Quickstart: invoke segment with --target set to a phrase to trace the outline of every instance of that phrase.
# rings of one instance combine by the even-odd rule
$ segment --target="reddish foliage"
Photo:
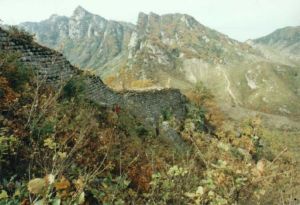
[[[1,105],[7,106],[11,103],[15,101],[19,96],[19,94],[13,91],[10,87],[8,82],[6,78],[0,76],[0,90],[3,92],[4,96],[0,98]]]
[[[115,105],[114,110],[115,113],[119,114],[121,111],[121,107],[119,105]]]
[[[21,203],[21,205],[30,205],[30,201],[28,199],[24,199]]]
[[[153,170],[151,164],[146,164],[140,165],[142,164],[137,164],[129,168],[128,172],[128,176],[131,180],[133,185],[138,190],[140,190],[144,192],[149,190],[150,186],[151,179],[153,172]]]

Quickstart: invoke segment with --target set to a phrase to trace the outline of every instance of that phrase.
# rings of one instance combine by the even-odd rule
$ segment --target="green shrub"
[[[10,73],[9,80],[14,90],[17,90],[22,89],[23,91],[23,86],[30,81],[33,76],[33,74],[31,70],[26,68],[22,66],[18,66],[15,72]]]
[[[56,118],[54,118],[48,119],[43,116],[41,114],[33,116],[33,118],[30,124],[30,131],[32,138],[33,139],[38,142],[43,142],[44,138],[49,136],[54,133],[55,133],[56,123]]]
[[[146,136],[147,136],[149,132],[148,131],[144,126],[140,125],[138,126],[137,126],[135,130],[137,134],[139,137]]]
[[[20,56],[17,52],[0,52],[0,56],[1,74],[3,76],[8,80],[8,82],[12,89],[16,91],[22,91],[25,84],[29,83],[33,77],[33,71],[32,69],[25,66],[18,60]]]
[[[15,154],[16,150],[16,148],[19,143],[18,139],[14,136],[8,136],[10,137],[4,136],[0,136],[0,162],[2,161],[4,156],[7,155],[11,155]]]
[[[63,92],[62,97],[68,99],[74,98],[77,99],[81,99],[83,97],[85,88],[85,83],[83,79],[84,78],[78,77],[73,77],[75,78],[70,79],[66,84],[63,89]]]
[[[197,130],[200,131],[206,131],[207,126],[209,126],[206,121],[206,116],[207,110],[203,107],[189,106],[188,110],[188,117],[192,120],[195,125]]]
[[[169,121],[170,120],[172,116],[172,112],[168,109],[164,109],[163,111],[162,109],[162,116],[164,121]]]

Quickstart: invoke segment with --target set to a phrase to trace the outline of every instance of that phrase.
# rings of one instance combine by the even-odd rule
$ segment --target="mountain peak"
[[[89,12],[81,6],[80,6],[76,7],[76,8],[73,13],[73,16],[86,16],[84,15],[89,14]]]
[[[74,11],[74,12],[78,12],[79,11],[80,12],[85,11],[83,12],[87,12],[87,10],[83,8],[83,7],[79,5],[79,6],[76,7]]]

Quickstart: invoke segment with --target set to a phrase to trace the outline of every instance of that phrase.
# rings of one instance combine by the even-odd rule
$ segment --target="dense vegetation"
[[[101,107],[84,99],[84,81],[80,79],[71,79],[61,89],[55,89],[48,85],[32,71],[19,62],[17,53],[1,53],[0,54],[0,198],[0,204],[51,204],[55,205],[64,204],[216,204],[296,204],[299,185],[299,175],[294,159],[286,148],[267,140],[271,138],[266,130],[262,128],[259,117],[237,124],[227,121],[214,102],[213,95],[201,84],[187,94],[191,102],[188,107],[189,115],[183,125],[177,123],[167,111],[162,112],[160,128],[171,127],[181,136],[182,143],[176,143],[169,139],[161,131],[159,136],[147,130],[128,112],[122,109],[117,112],[109,108]]]

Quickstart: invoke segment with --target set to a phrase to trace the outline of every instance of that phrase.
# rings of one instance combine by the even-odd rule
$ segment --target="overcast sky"
[[[300,0],[0,0],[0,19],[8,24],[17,24],[24,21],[39,21],[47,18],[52,14],[56,14],[70,16],[75,8],[80,5],[89,11],[108,19],[119,20],[135,23],[139,12],[141,11],[147,13],[152,11],[159,14],[172,13],[185,13],[194,17],[201,23],[211,28],[215,29],[241,41],[266,35],[278,28],[289,26],[300,26]]]

